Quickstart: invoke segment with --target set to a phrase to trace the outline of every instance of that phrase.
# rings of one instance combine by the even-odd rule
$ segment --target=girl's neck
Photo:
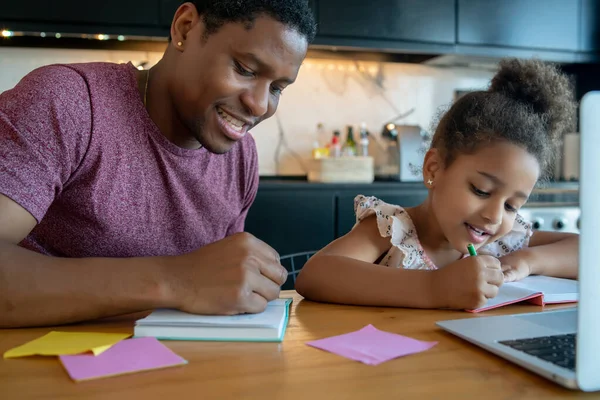
[[[416,229],[418,239],[426,254],[437,267],[442,267],[461,258],[464,255],[452,247],[441,230],[428,198],[424,202],[417,206],[406,209],[414,224]]]

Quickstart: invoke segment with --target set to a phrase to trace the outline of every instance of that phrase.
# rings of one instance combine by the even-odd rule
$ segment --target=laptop
[[[575,308],[512,315],[483,317],[441,321],[435,323],[442,329],[568,388],[589,391],[600,390],[600,274],[600,267],[598,250],[600,218],[600,180],[597,175],[600,170],[600,91],[586,93],[580,104],[580,207],[581,211],[579,257],[579,302]]]

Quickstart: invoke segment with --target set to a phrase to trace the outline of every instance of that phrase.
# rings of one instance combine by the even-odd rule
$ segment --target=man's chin
[[[192,130],[195,140],[208,151],[214,154],[223,154],[229,152],[237,142],[226,136],[217,125],[209,123],[198,124],[191,125],[196,129]]]
[[[232,149],[236,142],[223,138],[225,140],[198,140],[202,147],[203,147],[208,151],[214,154],[224,154],[228,152]]]
[[[212,148],[206,147],[206,151],[207,150],[212,153],[215,154],[219,155],[228,153],[231,150],[232,146],[228,147],[230,148]]]

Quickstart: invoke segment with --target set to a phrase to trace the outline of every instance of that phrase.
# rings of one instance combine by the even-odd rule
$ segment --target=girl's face
[[[520,147],[507,142],[500,142],[480,148],[475,154],[458,155],[449,167],[445,168],[439,154],[434,149],[428,153],[424,167],[425,180],[430,179],[434,182],[430,185],[431,206],[442,233],[451,246],[458,251],[466,253],[467,244],[472,243],[477,248],[494,241],[511,231],[518,211],[526,202],[540,175],[540,167],[536,158]]]

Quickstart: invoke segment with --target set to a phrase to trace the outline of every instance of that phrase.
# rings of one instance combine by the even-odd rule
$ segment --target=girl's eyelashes
[[[476,185],[471,184],[471,189],[475,195],[479,197],[486,198],[490,196],[490,193],[481,190],[475,186]],[[505,203],[505,209],[509,212],[513,213],[517,211],[517,208],[508,203]]]

